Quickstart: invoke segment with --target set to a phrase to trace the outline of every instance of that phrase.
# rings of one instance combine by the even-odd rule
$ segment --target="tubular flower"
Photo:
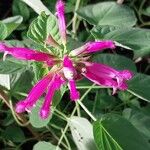
[[[65,12],[65,6],[63,1],[62,0],[58,0],[56,4],[56,13],[58,18],[58,22],[60,34],[61,36],[62,42],[65,46],[66,42],[66,26],[64,14]]]
[[[55,91],[59,90],[62,85],[67,84],[70,91],[70,99],[73,101],[79,100],[80,96],[79,92],[76,87],[76,80],[82,79],[84,77],[101,86],[109,87],[113,89],[113,94],[115,94],[117,90],[126,90],[128,87],[126,81],[131,79],[134,75],[128,70],[117,70],[111,67],[104,64],[96,63],[89,61],[90,54],[95,52],[110,48],[111,49],[115,49],[115,45],[113,41],[109,40],[103,41],[96,41],[89,42],[78,48],[73,50],[70,52],[66,51],[66,29],[64,13],[64,4],[62,0],[58,0],[56,6],[57,14],[59,25],[59,30],[61,37],[62,41],[62,45],[59,46],[59,49],[56,41],[54,41],[53,37],[49,37],[49,38],[46,42],[52,46],[57,50],[59,50],[59,54],[55,54],[53,50],[49,53],[39,52],[39,51],[26,48],[13,47],[9,47],[2,43],[0,45],[0,52],[4,52],[4,54],[8,54],[18,59],[20,59],[40,62],[45,64],[49,71],[46,76],[45,76],[38,82],[34,86],[29,93],[26,99],[18,102],[16,106],[16,112],[19,113],[26,111],[30,112],[30,111],[36,104],[39,98],[45,93],[46,93],[45,99],[41,108],[39,114],[42,119],[46,119],[50,113],[50,106],[52,105],[52,101]]]

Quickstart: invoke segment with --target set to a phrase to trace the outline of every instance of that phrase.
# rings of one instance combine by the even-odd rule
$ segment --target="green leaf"
[[[100,150],[131,150],[135,149],[140,150],[146,150],[150,149],[150,146],[148,142],[143,136],[132,124],[122,117],[118,115],[107,115],[100,121],[95,121],[93,129],[95,141],[99,149]]]
[[[4,139],[10,140],[14,142],[21,142],[25,140],[25,137],[23,132],[19,127],[15,126],[8,126],[2,135],[3,138],[4,136]]]
[[[150,30],[146,29],[134,28],[126,28],[111,26],[96,26],[92,31],[92,33],[96,39],[104,40],[109,39],[116,41],[122,44],[123,45],[127,46],[133,50],[135,54],[135,57],[140,57],[145,55],[150,54],[150,43],[149,45],[150,37]]]
[[[50,34],[57,43],[61,44],[61,38],[59,32],[58,20],[57,19],[54,15],[50,15],[48,18],[48,22],[47,29],[48,27],[47,31],[48,29],[48,34]]]
[[[134,109],[128,108],[123,111],[123,116],[133,124],[139,131],[140,132],[144,134],[149,140],[150,138],[150,117],[143,112],[142,110],[136,109]]]
[[[137,20],[133,10],[132,10],[128,7],[124,5],[120,5],[115,2],[101,2],[103,3],[99,3],[92,5],[90,5],[80,9],[79,10],[77,13],[83,18],[89,22],[90,24],[97,25],[109,25],[124,26],[133,26],[135,25]]]
[[[8,89],[10,89],[10,76],[5,74],[0,74],[0,85]]]
[[[0,20],[0,40],[4,40],[7,36],[7,29],[6,25],[2,22]]]
[[[91,124],[87,119],[79,117],[71,117],[69,120],[69,124],[73,138],[76,145],[78,149],[83,150],[96,150],[96,146],[94,142],[94,139],[92,130],[92,126]]]
[[[129,88],[128,86],[128,91],[134,95],[144,100],[149,102],[150,100],[150,93],[149,95],[150,89],[150,83],[149,85],[150,81],[150,76],[143,74],[137,73],[133,78],[133,79],[128,82]]]
[[[47,15],[51,14],[51,13],[46,6],[45,7],[41,0],[31,0],[33,1],[29,0],[21,0],[24,2],[32,8],[36,13],[41,14],[43,11],[46,12]]]
[[[98,115],[99,113],[99,111],[102,110],[111,109],[115,106],[116,102],[116,98],[113,96],[109,95],[105,93],[102,93],[103,91],[98,90],[96,94],[95,102],[94,106],[95,104],[95,110]]]
[[[43,100],[41,101],[39,100],[36,104],[35,108],[33,108],[31,113],[29,113],[29,119],[32,126],[36,128],[41,128],[46,126],[49,122],[51,118],[51,114],[47,119],[41,119],[39,115],[39,112],[43,102]]]
[[[55,146],[48,142],[43,141],[39,141],[41,142],[36,143],[33,148],[33,150],[56,150],[56,146]],[[61,150],[58,146],[57,150]]]
[[[136,72],[136,67],[133,61],[128,58],[125,57],[120,55],[106,54],[97,54],[99,55],[95,55],[93,58],[94,61],[97,62],[101,63],[106,64],[116,69],[121,70],[126,69],[131,70],[135,72]]]
[[[31,24],[28,31],[27,36],[35,42],[39,44],[39,43],[43,45],[45,44],[45,42],[49,35],[51,35],[55,41],[59,43],[60,42],[60,38],[58,25],[56,17],[53,15],[48,15],[50,16],[46,15],[43,11],[41,14],[41,15],[36,18]]]
[[[21,61],[18,61],[12,58],[8,58],[4,61],[0,61],[0,74],[13,74],[11,73],[22,71],[26,69],[27,65],[26,63],[22,63]]]
[[[34,41],[38,43],[44,44],[46,39],[47,39],[48,34],[47,29],[47,23],[48,17],[43,11],[40,16],[37,16],[39,17],[35,19],[31,24],[27,33],[27,36]]]
[[[147,16],[150,16],[150,6],[148,6],[145,10],[144,9],[142,13]]]
[[[33,85],[32,86],[33,77],[33,73],[30,71],[27,70],[23,72],[20,72],[14,75],[15,77],[10,78],[12,79],[11,82],[11,94],[18,94],[19,92],[24,93],[28,93],[30,89],[31,89]]]
[[[120,146],[107,131],[100,122],[98,122],[98,121],[94,123],[93,129],[95,141],[97,145],[97,148],[100,150],[107,150],[105,149],[114,150],[123,150]]]
[[[30,16],[30,12],[28,7],[27,6],[27,5],[20,0],[14,0],[13,3],[12,9],[13,13],[13,15],[21,15],[23,17],[24,21],[28,20]]]
[[[4,19],[6,20],[2,20],[2,22],[6,25],[7,29],[7,36],[8,36],[22,23],[23,19],[23,17],[21,16],[13,16],[15,17],[11,17]]]

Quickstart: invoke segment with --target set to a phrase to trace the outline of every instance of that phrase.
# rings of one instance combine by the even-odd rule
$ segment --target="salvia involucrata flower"
[[[35,105],[38,99],[46,92],[45,99],[41,108],[39,114],[42,119],[46,119],[50,113],[50,107],[52,103],[53,96],[56,90],[58,90],[65,84],[67,84],[70,91],[70,99],[73,101],[79,100],[80,96],[79,92],[76,87],[76,80],[82,79],[84,77],[101,86],[113,88],[113,94],[115,94],[117,89],[122,90],[126,90],[128,87],[126,81],[131,79],[133,75],[129,70],[122,70],[120,71],[108,66],[104,64],[96,63],[89,61],[89,54],[106,49],[110,48],[111,49],[115,49],[115,45],[113,41],[109,40],[101,41],[89,42],[78,48],[71,51],[71,52],[67,53],[65,52],[65,50],[63,54],[60,48],[61,53],[61,57],[57,56],[53,53],[47,53],[34,50],[26,48],[14,47],[9,47],[2,43],[0,45],[0,52],[4,52],[4,55],[9,54],[18,59],[35,61],[39,62],[43,62],[50,69],[49,73],[40,80],[31,90],[28,95],[26,99],[19,101],[16,106],[16,112],[21,113],[25,111],[30,111]],[[64,13],[65,13],[64,9],[64,4],[62,0],[58,0],[56,7],[56,15],[58,20],[59,26],[59,30],[61,37],[62,45],[66,45],[66,27]],[[50,36],[49,36],[46,43],[56,48],[59,46],[55,40]]]

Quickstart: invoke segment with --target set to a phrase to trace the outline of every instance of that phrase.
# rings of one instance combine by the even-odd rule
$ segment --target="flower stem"
[[[72,32],[75,34],[73,35],[75,38],[76,33],[76,29],[77,19],[77,14],[74,12],[74,13],[72,27]],[[77,11],[79,7],[80,3],[80,0],[78,0],[76,1],[75,10],[74,11]]]
[[[92,114],[85,106],[80,100],[77,101],[78,103],[84,110],[91,118],[93,121],[96,121],[96,119]]]
[[[62,116],[60,117],[64,119],[63,120],[67,121],[66,120],[68,119],[67,116],[66,116],[61,112],[57,109],[55,107],[54,111],[61,116],[58,117]]]
[[[18,125],[22,126],[23,127],[27,126],[30,122],[29,121],[25,123],[24,124],[20,122],[16,116],[15,112],[14,111],[13,104],[12,106],[12,102],[13,101],[9,100],[10,105],[10,109],[14,118]]]
[[[76,102],[77,112],[78,116],[80,117],[81,116],[80,107],[78,103],[79,102]]]
[[[88,89],[92,86],[77,86],[77,89]],[[103,88],[107,88],[109,87],[99,86],[93,86],[92,90],[93,89],[99,89]]]
[[[46,126],[46,127],[48,130],[53,136],[56,140],[59,140],[58,136],[57,136],[49,126]],[[69,149],[67,145],[65,143],[61,142],[62,146],[63,146],[67,149]]]
[[[64,138],[68,147],[68,150],[71,150],[71,148],[70,144],[66,135],[64,135]],[[63,130],[62,131],[63,133]]]

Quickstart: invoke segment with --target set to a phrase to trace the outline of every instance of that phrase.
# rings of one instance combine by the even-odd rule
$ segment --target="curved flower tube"
[[[68,80],[68,86],[70,90],[70,96],[71,100],[75,101],[79,99],[80,95],[76,88],[76,86],[75,79],[74,79],[76,75],[76,71],[73,65],[73,63],[69,57],[67,56],[65,56],[63,62],[63,70],[65,78]]]
[[[52,76],[50,75],[45,76],[43,79],[42,79],[32,88],[27,97],[25,100],[19,101],[19,103],[17,103],[16,107],[16,111],[17,113],[21,113],[25,111],[30,111],[34,105],[35,105],[37,101],[42,95],[46,89],[50,82],[52,78]]]
[[[61,85],[65,82],[60,75],[56,74],[55,74],[52,79],[48,87],[48,91],[45,98],[44,102],[40,110],[39,114],[42,119],[45,119],[49,116],[50,112],[50,107],[52,103],[52,101],[55,91],[60,89]]]
[[[9,47],[2,43],[0,43],[0,52],[5,52],[3,53],[7,55],[8,54],[9,54],[18,59],[26,60],[30,60],[34,61],[43,62],[47,63],[48,66],[52,66],[54,63],[54,56],[50,54],[42,52],[39,52],[39,51],[26,48],[18,47]]]
[[[118,71],[106,65],[98,63],[84,62],[86,68],[82,69],[82,74],[87,78],[97,84],[104,86],[112,87],[113,89],[113,93],[114,95],[117,89],[123,90],[126,90],[127,88],[126,81],[132,78],[133,76],[133,74],[129,71],[128,70]]]
[[[56,14],[58,18],[59,31],[61,36],[62,42],[65,46],[66,43],[66,29],[65,16],[64,17],[65,11],[65,5],[63,1],[62,0],[58,0],[56,4]]]
[[[70,52],[70,56],[75,56],[83,54],[86,54],[99,51],[103,51],[102,50],[110,48],[113,49],[115,48],[115,45],[113,41],[109,40],[107,41],[103,41],[89,42],[82,46]]]

